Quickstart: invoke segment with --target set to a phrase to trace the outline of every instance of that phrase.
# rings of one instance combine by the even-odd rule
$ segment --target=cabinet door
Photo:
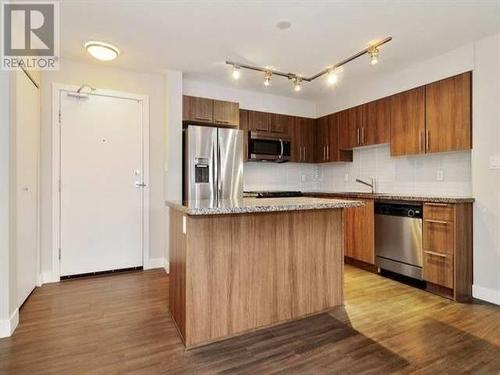
[[[301,118],[300,123],[301,121],[301,132],[303,140],[303,161],[309,163],[315,163],[315,139],[316,141],[315,132],[315,120],[310,118]]]
[[[459,75],[430,84],[426,86],[426,152],[440,152],[471,149],[472,145],[471,140],[471,72],[467,72]]]
[[[391,97],[391,114],[390,119],[391,123],[390,140],[391,155],[395,156],[399,155],[418,154],[424,152],[425,110],[425,87],[421,87],[397,94]]]
[[[356,142],[355,133],[354,134],[354,138],[350,127],[349,118],[349,110],[345,110],[335,114],[338,116],[338,141],[339,149],[345,150],[349,150],[354,147]]]
[[[366,105],[362,105],[355,107],[348,109],[348,127],[350,135],[349,137],[350,143],[351,148],[364,145],[365,130],[366,116]]]
[[[315,158],[316,162],[320,163],[328,161],[327,150],[330,141],[329,132],[329,116],[324,116],[318,119],[317,119],[315,128],[316,132],[316,137]]]
[[[300,123],[296,117],[292,117],[290,126],[291,126],[290,134],[291,138],[291,146],[292,144],[291,153],[291,157],[290,162],[303,162],[302,157],[302,151],[301,136],[302,136],[300,127]]]
[[[366,206],[346,209],[345,218],[345,239],[345,256],[374,265],[375,256],[374,249],[374,200],[363,200]]]
[[[213,103],[213,119],[215,124],[224,125],[235,126],[239,126],[239,104],[237,103],[224,101],[214,100]]]
[[[213,123],[213,100],[211,99],[197,97],[187,96],[183,96],[183,120],[186,121]]]
[[[362,133],[363,145],[370,145],[388,143],[390,142],[390,98],[384,98],[368,103],[366,106],[366,116],[365,127]]]
[[[339,149],[339,131],[340,117],[337,113],[328,116],[329,136],[329,147],[327,148],[327,152],[329,160],[333,162],[337,161],[352,162],[353,160],[353,151],[349,150]]]
[[[248,143],[249,129],[249,125],[248,121],[249,111],[240,109],[239,112],[239,127],[243,132],[243,160],[245,161],[249,160],[248,155]]]
[[[291,129],[292,116],[277,114],[272,113],[271,115],[270,113],[270,131],[274,133],[276,133],[289,134]]]
[[[249,126],[250,130],[254,131],[269,132],[270,130],[270,114],[266,112],[253,111],[249,111]]]

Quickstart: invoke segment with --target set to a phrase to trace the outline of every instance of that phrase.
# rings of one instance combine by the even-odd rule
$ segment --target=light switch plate
[[[491,155],[489,159],[489,169],[500,169],[500,155]]]

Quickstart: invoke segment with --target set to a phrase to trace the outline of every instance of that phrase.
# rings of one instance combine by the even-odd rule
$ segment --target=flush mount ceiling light
[[[85,47],[89,54],[95,58],[102,61],[110,61],[115,59],[120,53],[119,49],[111,44],[99,41],[90,41],[85,43]]]
[[[388,37],[378,42],[371,43],[370,46],[347,58],[333,65],[310,77],[303,77],[295,73],[287,73],[275,70],[270,71],[268,68],[259,67],[230,61],[226,61],[226,64],[233,66],[233,71],[232,75],[234,79],[239,79],[241,68],[251,70],[262,72],[265,74],[264,79],[265,79],[264,84],[269,87],[271,74],[273,75],[284,77],[293,81],[293,87],[295,91],[301,91],[301,81],[310,82],[324,75],[327,75],[327,83],[333,86],[338,80],[339,73],[341,73],[346,64],[366,54],[370,55],[370,63],[373,65],[378,64],[380,51],[379,47],[391,41],[393,37]]]

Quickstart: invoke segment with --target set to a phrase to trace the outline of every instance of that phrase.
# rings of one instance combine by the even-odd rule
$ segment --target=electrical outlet
[[[440,169],[436,171],[438,172],[437,173],[436,177],[437,181],[443,181],[444,179],[444,171]]]
[[[347,182],[349,181],[349,175],[350,174],[346,173],[344,175],[344,181]]]

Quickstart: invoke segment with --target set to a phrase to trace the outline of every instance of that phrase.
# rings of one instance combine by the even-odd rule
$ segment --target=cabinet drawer
[[[454,204],[438,203],[424,203],[424,217],[427,219],[432,219],[446,221],[454,221]]]
[[[454,252],[454,230],[453,223],[445,221],[425,218],[424,220],[423,231],[423,249],[442,253],[453,254]]]
[[[424,280],[442,286],[449,288],[453,288],[453,256],[449,254],[445,254],[428,250],[424,250],[424,262],[423,266]]]

